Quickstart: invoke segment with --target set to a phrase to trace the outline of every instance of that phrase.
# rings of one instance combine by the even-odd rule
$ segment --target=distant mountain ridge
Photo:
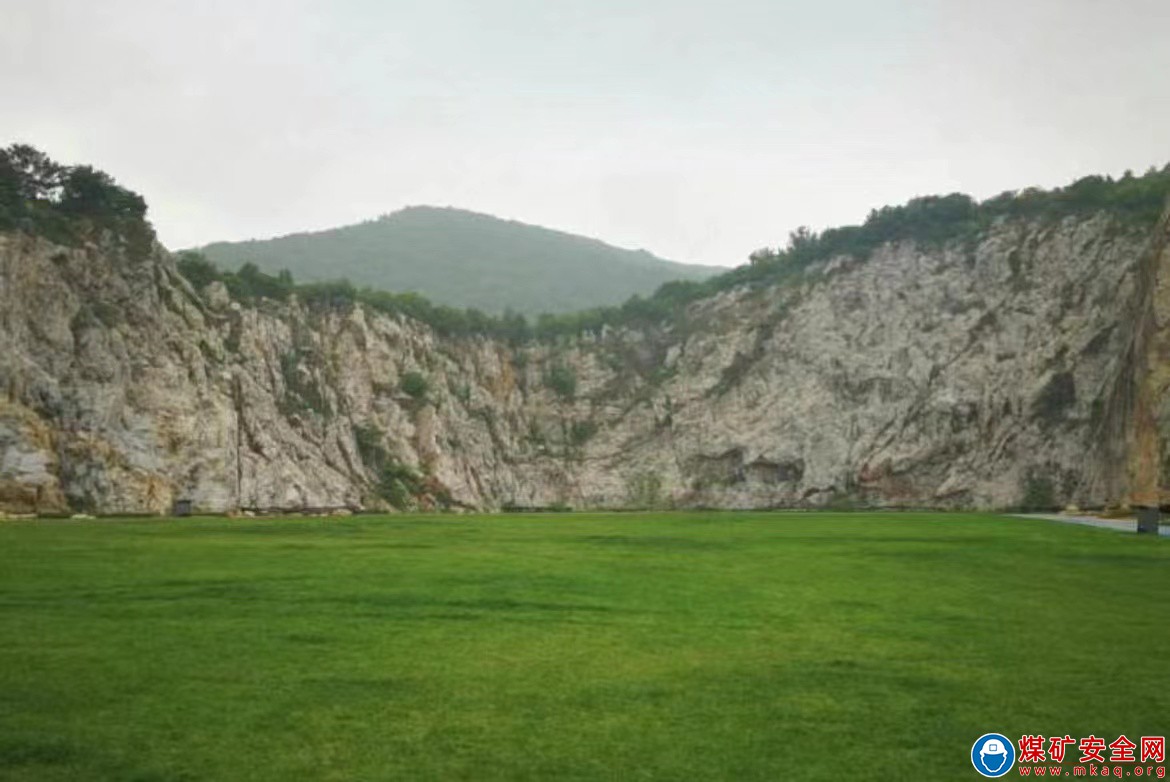
[[[596,306],[618,304],[635,294],[648,295],[666,281],[700,280],[725,270],[720,267],[685,264],[664,260],[644,250],[626,250],[595,239],[451,207],[412,206],[370,221],[322,231],[292,234],[265,240],[213,243],[197,249],[222,268],[237,269],[249,261],[270,274],[287,268],[298,281],[320,281],[346,278],[357,285],[393,291],[415,291],[439,303],[494,312],[510,309],[527,314],[574,311]]]

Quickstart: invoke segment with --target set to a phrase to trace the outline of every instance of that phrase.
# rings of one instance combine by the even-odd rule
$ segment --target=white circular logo
[[[1014,744],[1003,735],[998,733],[988,733],[978,738],[972,746],[971,755],[972,763],[976,771],[986,778],[998,778],[1007,774],[1014,765],[1016,754]]]

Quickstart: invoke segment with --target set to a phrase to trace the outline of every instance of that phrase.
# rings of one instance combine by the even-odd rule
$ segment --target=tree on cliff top
[[[26,144],[13,144],[0,150],[0,230],[20,230],[41,235],[64,244],[76,244],[93,228],[110,230],[124,239],[133,254],[139,256],[149,252],[155,233],[145,218],[147,206],[142,196],[118,185],[111,176],[90,166],[65,166],[54,161],[38,149]]]

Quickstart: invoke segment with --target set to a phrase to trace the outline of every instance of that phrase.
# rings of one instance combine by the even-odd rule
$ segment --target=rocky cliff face
[[[556,344],[507,345],[487,338],[443,338],[422,323],[354,306],[312,310],[294,301],[242,307],[217,283],[195,292],[162,248],[135,262],[111,236],[78,249],[17,233],[0,234],[0,511],[163,512],[181,497],[203,510],[397,505],[622,507],[654,505],[760,507],[858,503],[888,506],[998,507],[1029,503],[1105,505],[1168,483],[1161,443],[1170,427],[1167,387],[1170,272],[1165,221],[1153,236],[1102,214],[1056,222],[1001,221],[975,240],[934,247],[890,243],[862,260],[842,257],[812,269],[798,285],[733,290],[692,305],[684,320],[654,329],[617,329]]]
[[[1118,377],[1117,397],[1124,401],[1119,405],[1114,437],[1128,466],[1125,483],[1126,489],[1133,504],[1148,507],[1170,505],[1170,448],[1164,446],[1170,436],[1170,214],[1159,225],[1152,237],[1148,251],[1137,272],[1137,305],[1130,337],[1123,360],[1123,370]]]

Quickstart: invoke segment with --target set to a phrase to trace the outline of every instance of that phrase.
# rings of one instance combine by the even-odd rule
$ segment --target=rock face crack
[[[238,375],[233,377],[232,386],[235,432],[235,452],[234,456],[235,476],[234,496],[236,509],[243,506],[243,446],[245,421],[243,395],[240,379]]]

